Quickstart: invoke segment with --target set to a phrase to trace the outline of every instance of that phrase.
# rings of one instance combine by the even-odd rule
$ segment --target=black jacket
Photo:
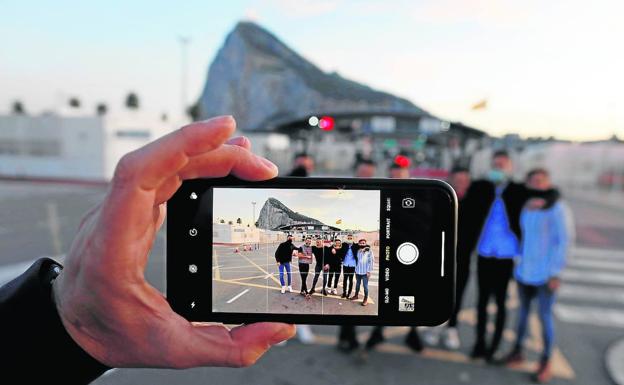
[[[460,221],[458,225],[458,254],[473,251],[479,239],[486,219],[496,196],[496,186],[492,182],[485,180],[479,180],[472,183],[461,202],[459,211]],[[552,189],[544,191],[528,189],[524,184],[509,181],[502,193],[502,197],[511,229],[520,241],[522,234],[520,224],[520,215],[523,207],[530,198],[542,198],[546,200],[546,207],[552,206],[558,199],[560,195],[557,189]]]
[[[282,263],[288,263],[292,261],[292,254],[293,250],[297,249],[291,241],[285,241],[279,245],[275,252],[275,258],[277,262]]]
[[[51,282],[57,275],[53,268],[61,266],[49,258],[43,258],[34,263],[26,272],[0,288],[0,366],[3,378],[14,378],[17,382],[25,384],[59,382],[65,384],[88,384],[110,368],[98,362],[76,344],[66,331],[58,314],[51,293]]]
[[[329,247],[328,248],[327,253],[325,258],[326,258],[327,263],[334,267],[337,266],[341,265],[345,257],[347,248],[343,245],[340,249],[335,249],[337,254],[333,254],[332,251],[334,248],[333,246]]]
[[[312,246],[313,253],[315,258],[316,265],[317,267],[321,267],[330,262],[326,262],[324,261],[329,260],[327,254],[331,252],[329,247],[324,246],[320,247]]]

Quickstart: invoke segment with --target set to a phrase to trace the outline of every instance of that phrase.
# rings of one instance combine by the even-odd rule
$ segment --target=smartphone
[[[443,181],[423,179],[400,180],[396,179],[319,178],[280,177],[260,182],[251,182],[228,178],[186,180],[167,204],[167,299],[174,310],[191,321],[207,321],[233,324],[269,321],[303,324],[331,324],[425,326],[439,325],[449,318],[454,305],[457,198],[452,188]]]

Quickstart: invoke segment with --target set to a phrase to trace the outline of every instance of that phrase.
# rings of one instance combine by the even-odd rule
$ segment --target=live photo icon
[[[399,296],[399,309],[397,309],[401,312],[413,312],[415,307],[415,297],[413,296]]]

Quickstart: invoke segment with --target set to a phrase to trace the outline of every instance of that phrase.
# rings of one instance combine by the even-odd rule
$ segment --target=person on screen
[[[366,239],[360,239],[358,242],[359,248],[357,252],[357,264],[355,270],[356,283],[354,296],[350,298],[352,301],[359,300],[359,293],[361,282],[363,286],[364,296],[362,303],[362,306],[368,306],[368,282],[374,267],[374,255],[369,245],[368,247]]]
[[[307,236],[304,243],[298,250],[298,266],[301,278],[301,289],[300,294],[308,297],[307,284],[307,279],[309,271],[310,264],[312,263],[314,255],[313,253],[313,249],[311,244],[312,240],[310,236]]]
[[[279,277],[281,285],[281,293],[283,294],[287,291],[292,292],[291,273],[291,267],[290,265],[292,260],[293,252],[297,249],[293,244],[293,237],[292,233],[287,235],[287,240],[279,245],[278,246],[275,252],[275,258],[278,265],[279,271]],[[284,270],[287,274],[287,286],[284,278]]]
[[[329,252],[327,247],[323,243],[323,239],[317,238],[314,246],[312,246],[312,251],[314,255],[315,261],[315,271],[314,278],[312,283],[312,287],[309,292],[310,296],[315,293],[315,288],[322,270],[323,273],[322,293],[325,297],[327,295],[326,286],[327,282],[327,278],[329,270],[329,264],[325,262],[325,254]]]
[[[552,310],[555,300],[555,294],[561,284],[559,276],[564,266],[570,238],[567,227],[567,210],[560,200],[549,208],[534,207],[531,200],[523,208],[520,217],[520,222],[523,236],[521,244],[521,253],[516,259],[514,272],[520,304],[514,348],[505,360],[508,366],[514,366],[524,363],[523,344],[528,326],[528,318],[532,301],[536,298],[538,303],[538,314],[541,325],[543,340],[543,349],[538,369],[534,376],[534,380],[540,383],[548,382],[552,376],[550,364],[550,359],[554,342],[554,326]],[[527,176],[527,184],[529,188],[545,191],[551,188],[549,173],[544,169],[538,168],[529,172]]]
[[[340,277],[342,264],[346,250],[342,245],[342,241],[337,238],[334,241],[334,245],[332,246],[328,255],[329,258],[330,270],[328,282],[328,290],[331,294],[338,295],[337,287]],[[332,276],[333,278],[333,289],[332,286]]]
[[[359,245],[353,241],[353,235],[348,233],[345,244],[342,246],[345,248],[343,264],[343,290],[341,298],[349,299],[351,294],[357,261],[357,252],[359,248]]]

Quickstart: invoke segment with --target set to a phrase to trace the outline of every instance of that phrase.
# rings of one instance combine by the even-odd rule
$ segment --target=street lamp
[[[256,222],[255,217],[255,207],[257,202],[256,201],[252,201],[251,203],[253,208],[253,214],[252,219],[253,217],[253,221],[254,227]]]

